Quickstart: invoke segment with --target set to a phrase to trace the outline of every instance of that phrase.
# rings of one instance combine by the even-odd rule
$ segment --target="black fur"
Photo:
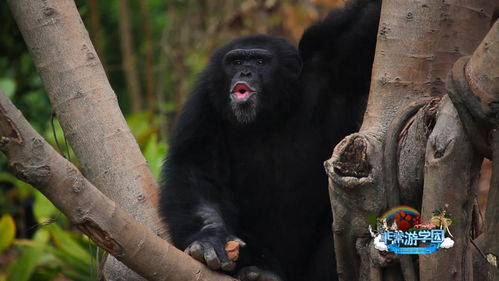
[[[323,163],[330,155],[336,143],[346,135],[356,131],[365,106],[375,45],[380,5],[377,1],[360,0],[340,10],[334,11],[322,22],[309,28],[304,34],[298,50],[286,41],[275,36],[257,35],[239,38],[218,49],[213,55],[185,106],[170,140],[170,150],[164,167],[160,207],[161,213],[168,225],[174,244],[215,269],[231,270],[243,280],[336,281],[331,229],[332,217]],[[248,69],[252,69],[250,84],[256,88],[252,103],[235,104],[230,93],[235,80],[247,75],[240,67],[223,60],[229,51],[239,49],[265,49],[274,56],[262,66],[248,61]],[[236,267],[228,260],[223,248],[226,241],[242,239],[247,245],[242,250]],[[253,108],[255,115],[250,117]]]

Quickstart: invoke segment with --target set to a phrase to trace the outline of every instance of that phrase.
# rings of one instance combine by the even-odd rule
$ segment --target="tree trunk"
[[[330,190],[334,221],[333,229],[340,280],[396,280],[402,278],[415,281],[418,277],[412,256],[381,255],[379,251],[373,249],[365,218],[371,214],[380,214],[393,206],[405,204],[420,204],[423,192],[422,180],[426,145],[428,134],[422,129],[430,130],[435,122],[434,118],[439,102],[439,97],[445,94],[447,75],[453,64],[460,56],[471,54],[487,31],[494,6],[492,2],[487,0],[449,1],[439,2],[428,0],[383,1],[369,100],[363,123],[359,133],[347,137],[336,146],[332,158],[325,163],[330,179]],[[472,181],[462,182],[463,194],[471,186],[465,186]],[[448,201],[458,209],[462,206],[460,202]],[[470,170],[471,178],[476,177],[477,170]],[[469,227],[468,220],[464,220],[465,228]],[[409,155],[413,156],[401,159],[400,155]],[[396,263],[400,259],[400,269]]]
[[[161,237],[166,239],[167,235],[156,210],[158,188],[146,162],[120,111],[115,94],[108,81],[73,1],[69,0],[39,1],[13,0],[8,2],[33,58],[36,67],[41,77],[55,113],[60,122],[66,137],[76,154],[86,177],[106,195],[135,218]],[[124,276],[128,280],[132,280],[129,273],[111,270],[106,266],[107,272],[116,272],[117,276]]]
[[[471,90],[475,96],[469,101],[470,107],[470,111],[474,113],[475,118],[482,126],[486,126],[494,128],[490,133],[493,158],[492,167],[492,177],[489,191],[485,216],[485,222],[484,233],[476,239],[475,244],[478,245],[478,251],[475,252],[474,269],[475,280],[499,280],[499,269],[498,265],[499,261],[499,204],[499,164],[499,131],[499,23],[497,20],[487,35],[480,45],[473,54],[465,68],[465,76]],[[481,134],[486,136],[483,139],[487,140],[487,134]]]
[[[132,31],[130,25],[130,18],[129,13],[128,0],[118,0],[119,12],[119,18],[120,40],[125,77],[127,85],[127,91],[129,95],[131,108],[133,113],[139,113],[142,109],[142,102],[140,82],[136,64],[136,57],[133,46],[133,40]]]
[[[499,280],[499,216],[498,218],[499,210],[499,205],[496,203],[499,202],[499,161],[493,161],[493,174],[489,191],[487,208],[485,217],[486,221],[485,222],[486,228],[481,241],[483,241],[481,251],[485,255],[484,260],[486,263],[476,269],[486,278],[480,280]],[[493,139],[493,155],[494,159],[499,159],[499,129],[496,128]]]
[[[420,255],[420,274],[421,280],[472,280],[472,264],[470,239],[472,212],[477,194],[477,184],[482,161],[482,157],[476,153],[462,125],[457,112],[449,98],[445,97],[440,107],[435,126],[427,144],[422,211],[421,213],[423,221],[429,222],[435,209],[445,208],[457,220],[459,225],[452,226],[452,235],[456,237],[454,246],[449,249],[440,250],[430,255]]]

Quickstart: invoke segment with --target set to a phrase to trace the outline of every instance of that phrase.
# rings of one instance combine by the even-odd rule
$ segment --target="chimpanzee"
[[[163,169],[160,211],[168,226],[174,244],[214,270],[223,270],[245,281],[252,280],[325,281],[337,280],[331,229],[332,215],[323,163],[330,155],[336,143],[346,135],[357,131],[365,106],[370,84],[371,66],[373,61],[380,7],[379,1],[358,0],[328,14],[326,19],[306,30],[297,49],[284,39],[269,35],[255,35],[239,38],[219,48],[212,56],[185,105],[170,139],[169,153]],[[241,247],[237,262],[229,258],[224,248],[228,241],[236,241]]]

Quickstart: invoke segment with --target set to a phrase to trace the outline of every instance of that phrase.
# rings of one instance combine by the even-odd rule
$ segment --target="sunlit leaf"
[[[91,257],[87,249],[83,248],[69,233],[64,231],[56,224],[52,224],[46,227],[49,230],[53,237],[55,246],[71,256],[76,257],[82,261],[90,261]]]
[[[13,97],[16,90],[16,84],[14,80],[9,78],[0,78],[0,88],[8,98],[12,98]]]
[[[16,244],[28,247],[37,248],[43,250],[44,253],[50,253],[50,255],[39,259],[37,264],[40,266],[47,266],[53,264],[56,262],[64,266],[63,275],[69,277],[73,280],[78,281],[95,280],[91,278],[92,272],[96,272],[95,265],[91,265],[91,259],[88,250],[82,251],[80,250],[83,249],[73,236],[68,232],[62,230],[56,225],[55,224],[44,227],[43,230],[51,234],[56,246],[55,247],[50,244],[27,240],[18,240]],[[71,251],[72,246],[75,251]]]
[[[145,147],[143,153],[148,163],[153,175],[158,180],[161,169],[167,150],[167,146],[166,142],[158,142],[157,135],[153,135],[149,140]]]
[[[13,216],[7,215],[2,216],[0,219],[0,253],[11,245],[15,237],[16,229],[15,223],[12,217]]]

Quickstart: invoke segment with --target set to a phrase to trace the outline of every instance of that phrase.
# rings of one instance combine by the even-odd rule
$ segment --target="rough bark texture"
[[[496,21],[487,35],[479,46],[475,51],[466,67],[465,74],[471,89],[482,105],[481,109],[487,117],[492,118],[491,122],[497,122],[499,111],[499,21]]]
[[[423,97],[439,97],[446,93],[446,77],[453,64],[460,56],[471,54],[488,30],[494,2],[486,0],[447,1],[413,0],[396,1],[384,0],[382,9],[368,105],[362,127],[358,133],[347,137],[335,148],[332,158],[326,162],[326,169],[330,177],[330,191],[334,221],[333,226],[338,268],[342,280],[368,280],[369,276],[377,276],[383,280],[391,280],[401,274],[391,255],[381,256],[378,251],[361,251],[370,242],[365,217],[373,213],[380,214],[398,202],[405,204],[413,203],[417,197],[421,198],[422,169],[427,136],[431,129],[436,104],[427,106],[422,110],[431,112],[421,113],[427,120],[419,121],[410,117],[412,103]],[[411,259],[404,257],[401,261],[402,274],[407,281],[416,278]],[[424,128],[417,129],[405,124],[406,120],[416,120],[408,122],[427,128],[420,140],[413,139],[416,135],[411,130],[422,132]],[[401,145],[401,151],[394,147],[385,147],[387,136],[392,136],[390,145]],[[417,151],[412,157],[400,161],[400,153],[407,155],[408,151]],[[385,158],[387,153],[402,165]],[[413,167],[415,173],[404,172],[407,167]],[[358,253],[371,256],[360,258]],[[390,128],[401,130],[388,132]],[[395,165],[395,170],[387,169]],[[397,114],[407,112],[406,116]]]
[[[489,191],[485,216],[485,224],[484,233],[474,241],[478,249],[475,253],[474,258],[474,274],[475,280],[499,280],[499,269],[498,265],[499,261],[499,205],[496,203],[499,202],[499,92],[499,23],[497,20],[487,35],[480,45],[475,51],[466,66],[464,76],[466,77],[469,87],[473,92],[475,99],[470,101],[471,106],[470,111],[475,113],[475,120],[493,128],[490,132],[493,157],[492,177]]]
[[[464,131],[457,112],[449,98],[445,97],[439,110],[436,124],[427,144],[422,212],[422,219],[427,222],[431,219],[433,210],[446,208],[450,215],[459,222],[451,227],[455,243],[453,248],[438,251],[430,255],[420,255],[420,280],[472,280],[472,263],[470,238],[472,212],[474,199],[477,195],[477,182],[482,161],[482,157],[476,153],[470,140]]]
[[[435,123],[435,116],[439,106],[439,99],[435,99],[416,114],[412,120],[407,125],[400,135],[400,148],[398,164],[399,166],[397,167],[400,192],[400,201],[409,206],[421,206],[421,202],[423,190],[424,176],[424,162],[426,151],[426,143]]]
[[[73,1],[69,0],[36,1],[20,0],[13,0],[8,2],[33,58],[36,68],[40,74],[54,111],[61,124],[66,137],[76,154],[86,177],[108,197],[113,199],[119,206],[128,212],[136,219],[162,237],[166,237],[166,233],[161,223],[155,207],[157,202],[157,185],[139,148],[124,119],[118,105],[116,96],[111,87],[86,31]],[[122,279],[133,280],[128,272],[110,279],[116,280]]]
[[[233,281],[234,279],[214,272],[154,234],[144,226],[135,220],[131,216],[102,193],[81,174],[74,165],[56,152],[28,123],[21,114],[4,94],[0,92],[0,150],[4,152],[9,159],[11,168],[18,178],[31,184],[37,188],[49,199],[84,233],[101,247],[147,279],[152,280],[190,281],[194,280],[217,281]]]
[[[383,5],[378,36],[377,48],[368,105],[361,131],[378,136],[382,136],[399,108],[420,96],[440,96],[446,93],[445,86],[446,77],[453,64],[460,56],[469,55],[473,52],[487,32],[494,7],[493,1],[485,0],[472,0],[426,1],[383,1]]]
[[[484,243],[481,249],[487,262],[486,266],[480,268],[482,274],[487,278],[486,280],[499,280],[499,238],[499,204],[496,202],[499,202],[499,161],[493,161],[493,173],[488,198],[488,203],[485,216],[485,221],[486,227],[483,239]],[[496,129],[494,134],[493,143],[493,155],[494,159],[499,159],[499,129]]]
[[[456,62],[450,74],[448,85],[448,93],[452,100],[446,99],[440,110],[436,125],[428,143],[426,156],[425,179],[422,212],[423,220],[427,221],[431,218],[433,210],[448,206],[447,210],[459,223],[451,228],[456,242],[453,248],[430,255],[420,255],[420,268],[421,280],[473,280],[473,275],[480,276],[473,272],[473,246],[470,241],[474,239],[473,235],[473,216],[474,200],[477,196],[476,186],[483,156],[489,155],[490,142],[487,138],[493,127],[499,125],[499,111],[495,104],[499,99],[499,73],[498,69],[499,55],[499,30],[497,22],[468,61],[468,57],[463,57]],[[477,243],[483,254],[484,250],[493,256],[497,256],[497,248],[493,250],[489,247],[497,243],[498,226],[493,220],[485,222],[486,231],[492,231],[483,235]],[[478,279],[494,280],[490,264],[484,263],[479,267],[475,261],[475,271],[487,271]],[[488,196],[494,206],[498,203],[489,196],[496,196],[493,190]],[[442,266],[446,268],[446,272],[441,270]]]

